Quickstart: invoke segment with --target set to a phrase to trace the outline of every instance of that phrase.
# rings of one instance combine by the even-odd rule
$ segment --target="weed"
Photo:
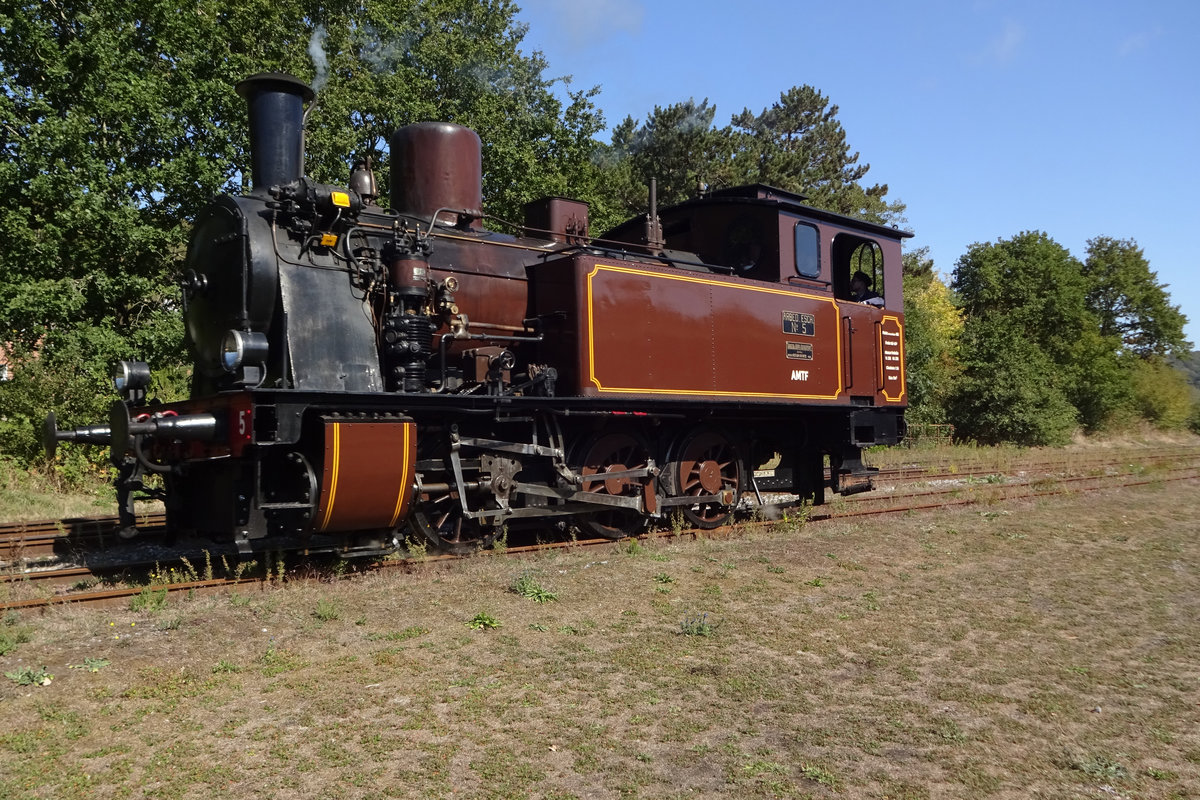
[[[317,606],[313,614],[315,618],[322,622],[334,621],[340,618],[340,608],[336,603],[320,597],[317,602]]]
[[[762,759],[757,759],[741,766],[741,771],[747,776],[755,777],[767,774],[787,775],[787,767],[777,762],[769,761]]]
[[[486,630],[498,628],[502,626],[501,622],[489,613],[481,611],[470,620],[464,623],[473,630]]]
[[[155,568],[147,575],[147,579],[150,585],[166,585],[183,582],[183,576],[173,567],[166,570],[162,569],[156,561]]]
[[[559,598],[557,594],[546,589],[528,572],[524,572],[514,580],[510,586],[509,591],[522,597],[542,603],[555,601]]]
[[[621,547],[621,551],[630,556],[636,556],[643,555],[648,551],[637,538],[633,538]]]
[[[707,613],[689,613],[681,620],[680,627],[681,635],[708,637],[714,636],[716,629],[716,624],[710,621]]]
[[[428,543],[424,538],[410,533],[405,540],[405,544],[408,554],[408,558],[415,561],[422,561],[427,557]]]
[[[281,583],[284,581],[286,572],[285,560],[282,551],[277,551],[268,555],[268,563],[267,567],[268,571],[267,579],[274,579]]]
[[[837,782],[836,777],[828,770],[816,765],[808,764],[802,764],[799,771],[802,777],[828,787],[832,788],[836,788]]]
[[[155,612],[165,609],[167,605],[167,598],[168,592],[166,588],[155,590],[145,586],[140,593],[132,598],[130,604],[130,609],[136,612],[140,611]]]
[[[966,741],[966,736],[956,722],[952,720],[943,720],[937,726],[934,732],[936,736],[946,741],[958,743]]]
[[[497,553],[502,554],[506,552],[508,548],[507,533],[507,525],[502,525],[492,544],[492,550]]]
[[[661,584],[672,584],[676,582],[675,578],[666,573],[659,573],[654,576],[655,582]]]
[[[547,625],[540,623],[531,623],[528,627],[532,630],[540,632],[545,632],[549,630],[549,628]]]
[[[677,509],[671,513],[669,518],[670,522],[670,530],[674,536],[680,536],[685,526],[685,519],[681,510]]]
[[[0,656],[4,656],[16,649],[18,645],[31,641],[30,629],[24,626],[16,626],[17,617],[12,616],[10,611],[10,616],[6,616],[4,626],[0,628]]]
[[[766,568],[769,573],[776,574],[785,574],[785,568],[781,566],[775,565],[768,565]]]
[[[72,669],[84,669],[92,673],[98,672],[111,663],[108,659],[95,658],[86,656],[82,664],[73,664],[68,667]]]
[[[1090,777],[1102,780],[1124,779],[1129,777],[1129,772],[1122,764],[1103,755],[1086,756],[1065,749],[1057,762],[1062,767],[1082,772]]]
[[[781,524],[785,531],[789,533],[797,533],[803,528],[810,518],[812,507],[811,501],[806,500],[799,505],[792,508],[784,509]]]
[[[192,564],[187,558],[181,556],[180,561],[183,566],[182,572],[185,578],[184,582],[195,582],[199,580],[199,576]]]
[[[817,577],[805,582],[805,585],[812,587],[822,587],[826,585],[824,579],[820,577]]]
[[[241,668],[228,660],[222,659],[215,664],[212,668],[212,673],[236,673],[241,671]]]
[[[349,563],[345,558],[337,557],[331,566],[330,571],[330,578],[335,581],[344,577],[349,570]]]
[[[368,640],[373,641],[381,640],[390,641],[403,641],[421,636],[430,632],[430,629],[417,626],[410,626],[400,631],[396,631],[383,634],[372,633],[367,636]]]
[[[266,677],[270,677],[306,666],[306,662],[295,653],[286,649],[277,649],[273,639],[260,660],[262,665],[261,672]]]
[[[43,686],[49,685],[52,681],[54,676],[44,666],[37,669],[30,667],[26,667],[10,672],[6,672],[5,676],[22,686],[36,685]]]

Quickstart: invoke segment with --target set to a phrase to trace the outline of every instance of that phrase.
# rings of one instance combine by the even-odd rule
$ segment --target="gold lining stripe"
[[[402,511],[408,488],[409,447],[410,423],[401,423],[403,427],[403,437],[401,450],[402,456],[402,468],[400,482],[400,487],[393,516],[388,527],[395,527]]]
[[[320,528],[323,532],[330,523],[335,502],[337,487],[340,456],[340,423],[333,423],[332,430],[332,461],[329,494],[326,510]]]
[[[886,315],[881,319],[882,323],[890,319],[895,323],[898,335],[898,346],[900,361],[899,365],[900,371],[900,393],[894,397],[888,394],[887,387],[886,364],[883,360],[883,328],[881,323],[879,330],[879,349],[878,354],[884,374],[884,386],[879,390],[887,402],[902,402],[906,394],[906,369],[904,325],[896,315]]]
[[[633,268],[612,266],[596,263],[587,276],[586,294],[588,334],[589,378],[598,391],[606,393],[631,394],[656,394],[783,399],[838,399],[844,390],[841,326],[841,309],[834,298],[793,291],[754,286],[747,286],[692,276],[677,276]],[[720,391],[701,389],[656,389],[625,387],[604,387],[596,377],[593,280],[601,271],[615,272],[682,282],[825,302],[831,304],[840,323],[836,326],[837,376],[837,388],[833,394],[804,394]]]

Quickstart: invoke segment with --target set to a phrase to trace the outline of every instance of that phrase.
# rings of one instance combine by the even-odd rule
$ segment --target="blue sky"
[[[1200,348],[1200,278],[1196,269],[1197,210],[1191,207],[1200,179],[1200,3],[1188,0],[1080,1],[812,2],[808,0],[517,0],[529,29],[522,49],[542,51],[549,62],[548,76],[572,76],[572,88],[601,87],[596,103],[612,126],[630,115],[643,121],[651,109],[693,98],[717,105],[716,125],[746,108],[759,113],[792,86],[811,84],[836,104],[852,150],[871,166],[866,183],[887,183],[890,198],[905,201],[914,247],[928,246],[940,272],[947,276],[970,243],[1009,238],[1025,230],[1043,230],[1082,260],[1088,239],[1101,235],[1137,241],[1173,299],[1188,317],[1187,337]]]

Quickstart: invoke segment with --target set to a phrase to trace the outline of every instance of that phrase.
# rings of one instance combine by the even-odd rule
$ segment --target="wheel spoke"
[[[701,497],[732,491],[735,503],[743,483],[742,464],[732,443],[724,434],[712,429],[698,428],[687,434],[676,446],[664,474],[664,486],[671,495],[681,497]],[[725,523],[732,514],[733,506],[715,502],[698,502],[692,505],[681,507],[681,511],[690,522],[702,528],[713,528]]]
[[[605,479],[603,475],[647,468],[649,461],[649,451],[643,442],[633,434],[622,432],[609,432],[594,435],[579,448],[578,470],[585,478],[581,487],[583,491],[622,497],[641,497],[650,481],[650,476]],[[583,527],[591,533],[607,538],[617,539],[637,533],[645,522],[643,514],[636,509],[615,509],[593,512],[582,517]]]

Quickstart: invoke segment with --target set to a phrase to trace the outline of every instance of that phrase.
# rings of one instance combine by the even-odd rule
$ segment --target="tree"
[[[838,108],[812,86],[799,86],[782,93],[779,102],[757,115],[745,109],[722,128],[712,127],[717,109],[705,100],[697,104],[694,99],[664,107],[656,107],[642,125],[630,116],[614,129],[611,144],[601,152],[607,190],[596,216],[609,220],[618,215],[621,219],[645,209],[646,189],[652,178],[657,179],[659,202],[676,204],[705,189],[758,182],[806,196],[813,206],[878,222],[900,222],[904,204],[886,202],[887,185],[862,186],[861,182],[870,165],[858,163],[859,154],[850,152],[845,132],[837,118]]]
[[[527,28],[515,21],[516,5],[506,0],[371,0],[358,9],[323,14],[321,48],[329,53],[325,87],[311,115],[307,144],[309,170],[314,177],[330,183],[344,183],[354,160],[370,155],[382,175],[390,166],[387,142],[394,129],[427,119],[459,123],[477,131],[483,144],[485,210],[500,217],[519,220],[523,204],[544,195],[572,194],[586,200],[595,192],[598,171],[593,162],[596,135],[604,123],[591,101],[598,89],[570,92],[566,107],[552,93],[554,81],[543,76],[548,64],[540,53],[525,55],[519,49]],[[379,186],[386,202],[387,184]]]
[[[214,194],[242,189],[250,174],[245,105],[232,88],[241,79],[261,71],[285,71],[326,83],[309,121],[308,171],[317,180],[344,185],[354,156],[373,153],[382,178],[389,164],[384,143],[394,127],[423,119],[443,119],[475,127],[483,139],[486,207],[501,216],[516,216],[524,202],[543,193],[564,193],[568,185],[598,185],[591,138],[603,125],[586,92],[574,92],[565,110],[552,92],[541,54],[524,55],[519,48],[524,31],[511,0],[278,0],[235,3],[200,0],[186,5],[158,0],[44,0],[6,5],[0,13],[0,247],[0,326],[27,378],[4,386],[0,406],[12,411],[5,430],[30,430],[20,445],[6,435],[6,450],[31,454],[36,416],[69,395],[91,398],[94,416],[102,416],[108,365],[118,358],[142,357],[157,369],[184,361],[176,282],[191,219]],[[315,71],[310,51],[325,65]]]
[[[897,221],[903,211],[903,204],[886,202],[887,185],[877,184],[867,187],[860,183],[870,169],[869,164],[859,164],[859,152],[851,153],[845,131],[837,117],[838,105],[830,105],[828,98],[811,86],[802,85],[783,92],[778,102],[756,115],[746,108],[732,120],[732,135],[735,151],[733,167],[739,182],[762,183],[805,194],[813,206],[878,222]]]
[[[690,100],[664,107],[656,106],[641,126],[630,116],[614,128],[610,145],[603,149],[601,156],[609,189],[606,206],[600,213],[605,219],[615,223],[645,211],[651,178],[657,182],[657,198],[661,204],[678,203],[696,195],[700,186],[721,182],[729,169],[729,144],[727,132],[712,127],[716,109],[705,100],[699,103]]]
[[[1142,250],[1133,240],[1119,240],[1102,236],[1088,240],[1084,274],[1089,281],[1086,304],[1099,320],[1101,335],[1119,337],[1125,351],[1141,357],[1173,355],[1182,356],[1192,349],[1190,343],[1186,341],[1183,329],[1187,322],[1179,307],[1170,303],[1166,287],[1157,281],[1157,274],[1151,270]]]
[[[948,405],[961,371],[957,353],[963,327],[963,318],[950,290],[935,273],[926,247],[904,253],[905,348],[907,385],[910,423],[946,423],[949,417]]]
[[[1133,368],[1133,410],[1142,418],[1160,428],[1169,429],[1181,429],[1187,426],[1198,401],[1200,393],[1188,384],[1186,376],[1160,359],[1136,359]]]
[[[950,417],[956,428],[956,436],[986,444],[1009,442],[1027,446],[1058,446],[1068,442],[1077,424],[1077,412],[1070,402],[1058,367],[1034,341],[1014,333],[1008,321],[999,316],[969,317],[963,332],[961,350],[962,376],[949,400]]]
[[[996,426],[1003,414],[1017,415],[1023,404],[993,409],[981,416],[978,402],[962,396],[969,393],[998,394],[983,387],[988,380],[1008,384],[1023,398],[1044,395],[1050,419],[1042,430],[1028,423],[997,426],[1001,429],[1024,433],[1035,438],[1015,441],[1024,444],[1047,444],[1060,438],[1063,419],[1055,392],[1074,409],[1074,415],[1088,429],[1100,428],[1129,397],[1129,376],[1119,360],[1116,338],[1104,336],[1086,303],[1087,283],[1080,262],[1043,232],[1027,232],[992,244],[973,244],[955,266],[953,282],[967,316],[961,356],[965,382],[957,389],[955,407],[967,417],[954,421],[980,439],[990,439],[991,434],[980,427],[984,421]],[[1029,364],[1037,364],[1045,390],[1030,385]],[[1014,360],[1002,348],[1006,337],[1011,351],[1023,357]]]

